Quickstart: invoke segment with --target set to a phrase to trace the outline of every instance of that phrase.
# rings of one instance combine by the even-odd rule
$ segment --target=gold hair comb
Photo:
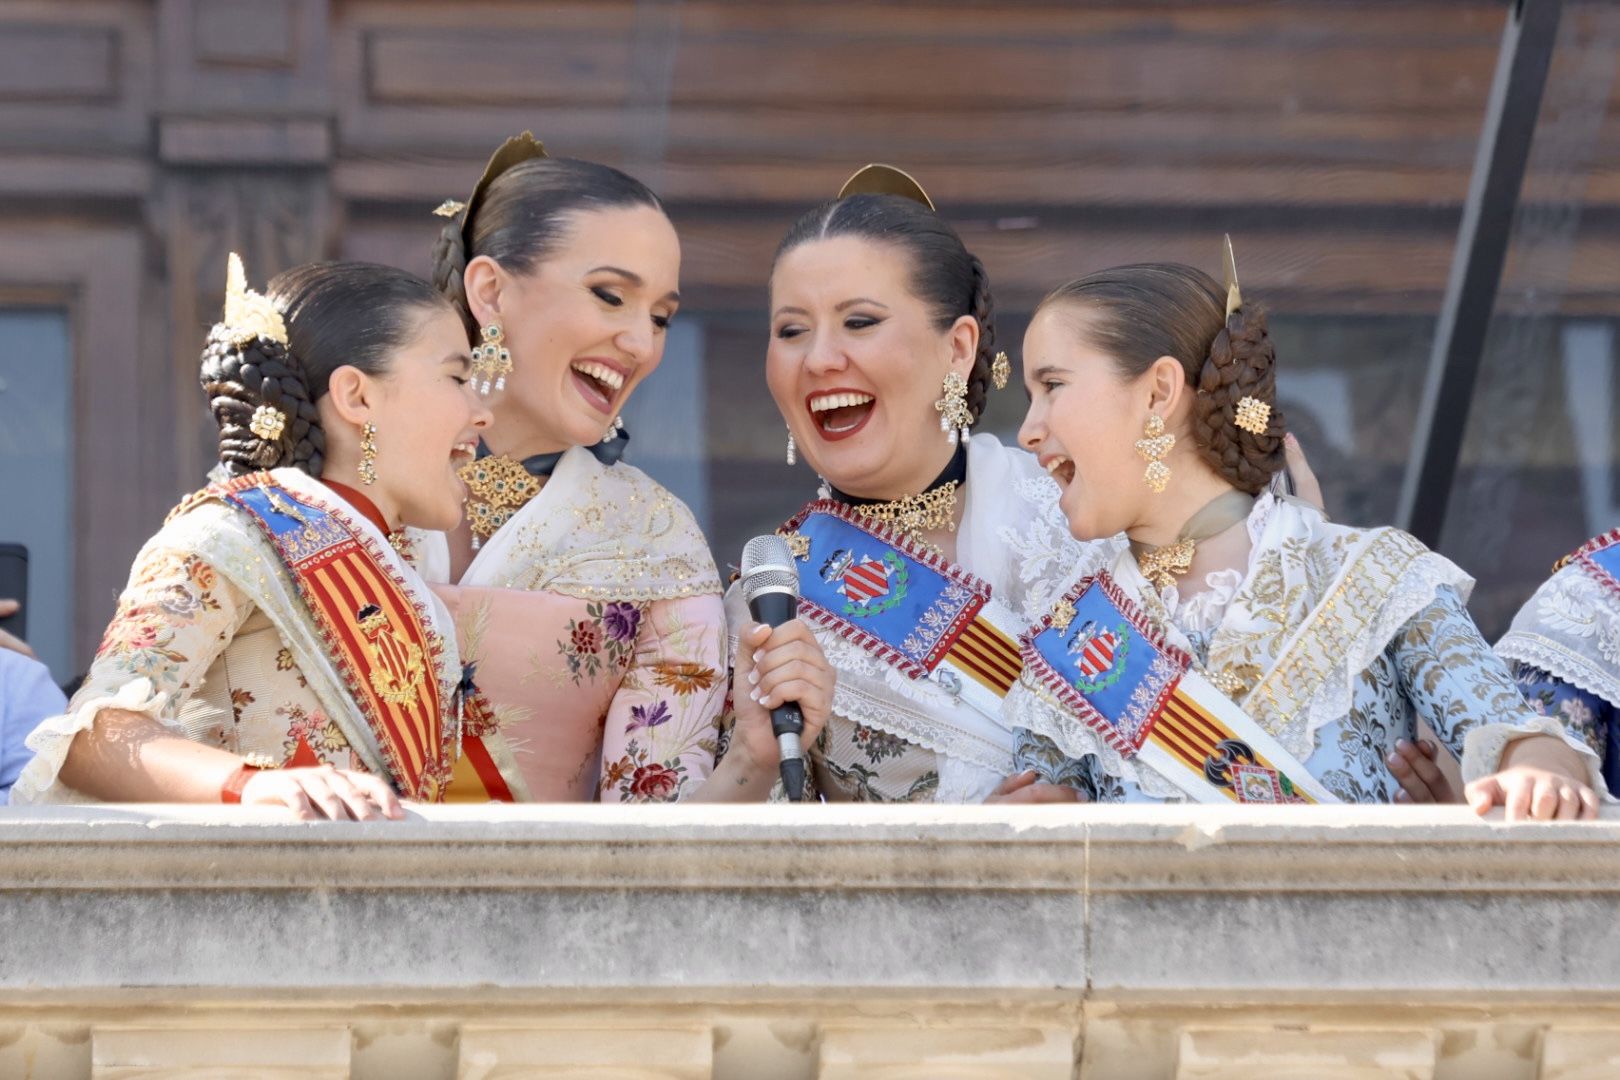
[[[519,135],[506,139],[490,158],[477,183],[466,201],[462,202],[452,199],[446,199],[432,212],[438,216],[452,218],[464,212],[463,225],[467,222],[489,185],[507,170],[524,161],[549,156],[543,143],[536,140],[531,131],[524,131]]]
[[[895,195],[921,203],[932,211],[937,209],[918,181],[905,171],[886,164],[874,163],[862,167],[848,179],[837,194],[839,199],[858,194]]]
[[[288,340],[283,316],[265,296],[248,289],[242,261],[238,254],[231,252],[228,258],[227,279],[223,318],[218,327],[231,344],[240,347],[259,337],[286,345]]]
[[[1226,234],[1224,238],[1224,249],[1223,253],[1225,280],[1227,294],[1226,305],[1226,316],[1228,320],[1232,314],[1241,308],[1242,303],[1235,265],[1235,257],[1230,235]]]

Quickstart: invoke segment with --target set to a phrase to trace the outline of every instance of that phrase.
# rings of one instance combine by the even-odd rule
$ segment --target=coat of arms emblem
[[[376,604],[367,604],[356,612],[356,622],[367,643],[373,663],[369,678],[373,690],[388,703],[399,706],[408,705],[419,697],[425,670],[422,646],[410,641],[393,628],[389,619]]]

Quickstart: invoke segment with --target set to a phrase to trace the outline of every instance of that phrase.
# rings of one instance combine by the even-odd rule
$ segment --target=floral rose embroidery
[[[637,767],[631,779],[631,793],[638,797],[653,800],[671,800],[679,788],[679,777],[676,771],[663,765],[654,763]]]
[[[616,642],[633,642],[637,635],[641,619],[641,611],[636,605],[622,602],[613,602],[606,605],[602,619],[608,638]]]
[[[571,643],[575,651],[582,654],[593,654],[597,652],[600,644],[600,633],[595,623],[584,622],[574,624],[571,633]]]

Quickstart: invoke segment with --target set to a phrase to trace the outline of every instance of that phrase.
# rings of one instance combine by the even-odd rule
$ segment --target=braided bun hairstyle
[[[475,201],[443,227],[432,249],[431,284],[455,307],[468,331],[470,344],[478,341],[478,324],[472,316],[465,291],[464,274],[469,260],[487,255],[513,274],[528,274],[565,240],[572,213],[644,206],[665,212],[662,202],[645,184],[612,167],[579,159],[546,157],[523,160],[493,177]]]
[[[345,364],[375,377],[385,374],[392,355],[413,338],[426,311],[446,308],[446,300],[422,279],[391,267],[355,262],[328,262],[301,265],[271,279],[265,296],[284,318],[287,344],[259,334],[238,345],[230,328],[218,323],[210,332],[201,359],[200,379],[219,429],[219,463],[225,475],[236,476],[263,469],[291,466],[317,478],[323,470],[326,447],[316,402],[327,392],[330,375]],[[265,404],[278,410],[286,421],[278,438],[268,440],[250,430],[255,412]]]
[[[974,365],[968,378],[967,407],[976,424],[986,404],[995,352],[994,303],[988,276],[980,259],[968,251],[955,230],[926,205],[904,196],[881,194],[856,194],[824,204],[802,215],[789,230],[775,253],[772,270],[785,254],[804,243],[837,236],[855,236],[900,247],[911,258],[911,291],[933,309],[936,328],[943,332],[965,314],[978,322],[980,333]]]
[[[1276,405],[1276,359],[1263,310],[1250,306],[1225,315],[1225,291],[1205,272],[1180,264],[1137,264],[1108,269],[1065,284],[1044,298],[1036,313],[1056,304],[1077,309],[1080,335],[1112,358],[1123,379],[1140,378],[1162,355],[1177,358],[1195,395],[1191,418],[1191,435],[1201,457],[1218,475],[1240,491],[1258,495],[1284,466],[1285,420]],[[1260,435],[1236,426],[1237,405],[1245,396],[1272,405],[1269,423]]]

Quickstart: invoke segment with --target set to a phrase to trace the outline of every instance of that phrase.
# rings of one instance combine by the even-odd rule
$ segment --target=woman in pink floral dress
[[[645,473],[617,459],[623,445],[617,415],[630,394],[657,367],[678,302],[679,242],[660,202],[645,186],[617,170],[589,162],[552,158],[526,133],[499,148],[467,202],[440,207],[449,220],[434,251],[434,281],[463,314],[495,418],[477,460],[462,471],[469,490],[468,516],[457,533],[413,535],[415,562],[454,614],[463,655],[475,665],[478,696],[450,799],[630,802],[762,798],[776,776],[775,750],[761,710],[718,768],[719,720],[727,692],[728,654],[721,585],[706,541],[688,508]],[[796,622],[749,640],[759,657],[759,683],[747,693],[802,702],[814,725],[818,701],[830,696],[831,675],[806,628]]]

